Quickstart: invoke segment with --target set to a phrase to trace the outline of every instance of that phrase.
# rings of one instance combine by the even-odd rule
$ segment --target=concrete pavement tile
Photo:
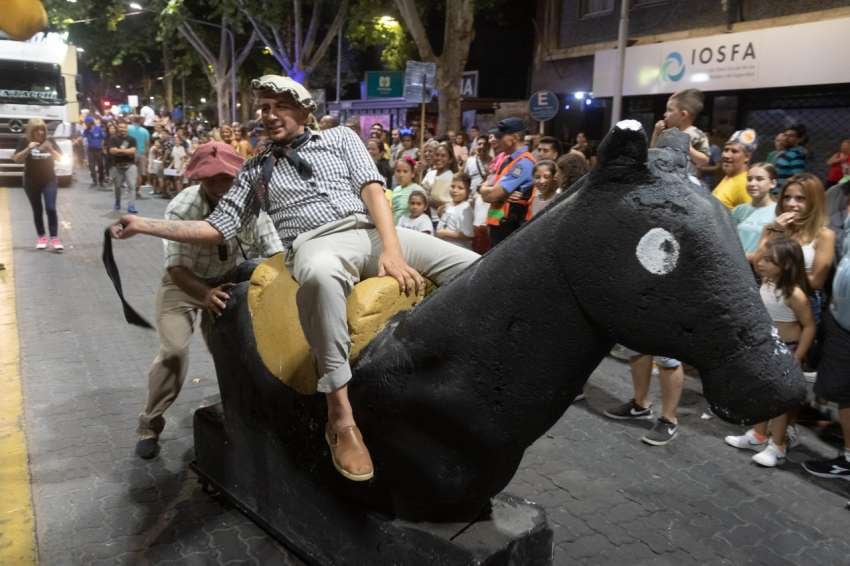
[[[618,504],[605,512],[607,518],[612,524],[617,525],[634,521],[648,513],[645,508],[632,501],[625,501]]]
[[[655,564],[659,557],[647,545],[637,542],[617,547],[611,548],[599,553],[599,556],[590,556],[587,564],[632,565],[646,565]],[[567,549],[563,549],[556,545],[555,564],[572,564],[572,557]],[[603,561],[598,559],[603,557]]]
[[[786,531],[774,534],[769,539],[769,546],[775,554],[788,560],[810,548],[814,548],[814,544],[796,532],[792,531]]]
[[[640,541],[651,549],[655,554],[663,554],[671,552],[675,550],[676,546],[668,535],[666,530],[660,529],[655,529],[645,524],[631,524],[622,526],[631,536]]]
[[[558,547],[564,554],[573,559],[589,558],[606,551],[614,548],[610,541],[603,536],[597,533],[591,535],[580,537],[574,541],[561,543]]]
[[[282,547],[277,542],[270,538],[258,538],[254,539],[249,539],[249,555],[258,562],[256,563],[263,566],[303,566],[304,563],[293,555],[284,551]]]
[[[210,533],[212,540],[212,547],[219,549],[219,559],[220,563],[225,563],[238,561],[246,557],[248,548],[247,545],[236,529],[229,528],[214,531]]]
[[[772,549],[768,547],[761,547],[748,556],[745,564],[756,566],[791,566],[798,563],[783,558],[774,553]]]
[[[761,545],[766,538],[771,535],[758,526],[750,524],[748,525],[737,526],[727,531],[720,534],[733,545],[739,547],[755,547]]]
[[[567,509],[561,508],[556,508],[547,510],[548,517],[552,522],[560,527],[557,531],[555,541],[558,542],[574,541],[584,536],[592,535],[593,531],[585,521],[571,514]]]

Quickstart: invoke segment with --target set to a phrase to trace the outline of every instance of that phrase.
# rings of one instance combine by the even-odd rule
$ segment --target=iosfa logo
[[[660,75],[662,80],[673,82],[681,80],[685,73],[686,68],[684,64],[682,55],[678,52],[671,52],[666,57],[660,69]]]

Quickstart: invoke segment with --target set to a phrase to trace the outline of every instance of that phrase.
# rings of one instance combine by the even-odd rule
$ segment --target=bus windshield
[[[64,83],[60,66],[56,64],[9,60],[0,60],[0,103],[51,105],[64,105],[66,101]]]

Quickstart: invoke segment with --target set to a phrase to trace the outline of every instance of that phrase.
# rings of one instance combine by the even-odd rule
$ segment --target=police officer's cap
[[[490,133],[500,136],[506,134],[525,132],[527,129],[523,120],[517,117],[510,117],[499,121],[496,128],[490,130]]]

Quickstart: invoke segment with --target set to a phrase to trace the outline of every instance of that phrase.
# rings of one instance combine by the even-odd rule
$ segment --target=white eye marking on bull
[[[680,247],[678,242],[672,234],[665,229],[656,227],[648,231],[640,240],[636,249],[636,256],[643,267],[652,274],[663,275],[670,273],[677,267]]]
[[[616,126],[618,129],[625,130],[639,131],[643,128],[639,121],[632,119],[620,120],[622,121],[617,122]]]

